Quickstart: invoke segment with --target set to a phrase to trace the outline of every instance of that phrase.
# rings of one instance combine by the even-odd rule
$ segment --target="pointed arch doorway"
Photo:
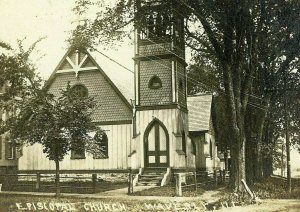
[[[156,119],[155,118],[148,126],[145,131],[144,138],[144,146],[145,152],[144,157],[145,167],[168,167],[169,165],[169,137],[168,132],[164,124],[160,121]]]

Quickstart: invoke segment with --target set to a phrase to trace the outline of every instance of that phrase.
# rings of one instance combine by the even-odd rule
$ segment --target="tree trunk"
[[[59,168],[60,170],[59,165],[59,160],[55,160],[56,170],[55,184],[56,190],[56,195],[57,197],[60,196],[60,177]]]
[[[260,111],[258,119],[259,119],[258,123],[257,124],[258,129],[257,132],[257,167],[255,175],[255,181],[261,181],[264,175],[263,172],[263,157],[262,152],[263,136],[264,130],[267,114],[268,107],[269,105],[270,97],[269,94],[265,100],[266,104],[264,104],[264,108],[266,109]]]
[[[247,124],[246,122],[245,124],[246,140],[245,153],[246,163],[245,161],[246,169],[246,173],[247,183],[249,186],[253,185],[254,179],[254,171],[255,167],[256,153],[254,150],[256,145],[253,136],[252,138],[253,132],[253,114],[251,108],[248,108],[246,115]]]
[[[239,123],[240,130],[239,143],[239,181],[237,182],[238,187],[238,191],[240,191],[240,192],[244,190],[244,188],[242,184],[242,180],[245,180],[246,182],[246,177],[245,160],[245,151],[246,137],[245,132],[244,119],[243,114],[240,114]]]
[[[251,141],[251,137],[247,135],[246,142],[246,148],[245,153],[246,161],[245,166],[246,164],[246,173],[247,183],[249,186],[253,185],[254,173],[254,162],[253,162],[255,155],[253,149],[253,142]]]

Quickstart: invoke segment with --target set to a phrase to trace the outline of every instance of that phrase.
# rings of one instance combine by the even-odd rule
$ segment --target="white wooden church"
[[[218,158],[218,154],[211,117],[212,95],[204,95],[187,96],[187,85],[185,53],[183,30],[183,18],[170,9],[159,10],[148,12],[144,10],[144,17],[149,21],[145,27],[135,27],[135,47],[133,59],[134,74],[128,72],[129,77],[120,79],[113,74],[114,70],[101,68],[104,60],[97,60],[97,55],[84,49],[69,49],[59,63],[47,82],[48,91],[56,95],[70,82],[72,89],[76,89],[86,95],[93,96],[98,103],[92,118],[105,132],[108,140],[102,145],[106,151],[103,155],[96,157],[84,151],[71,152],[60,164],[61,172],[83,173],[124,172],[130,169],[138,171],[144,171],[150,168],[160,169],[167,173],[194,170],[210,170],[222,167],[222,161]],[[47,159],[43,153],[41,145],[23,147],[23,154],[18,160],[17,164],[19,172],[36,172],[45,173],[54,172],[55,168],[54,162]],[[168,21],[173,17],[174,21]],[[156,5],[154,9],[160,7]]]

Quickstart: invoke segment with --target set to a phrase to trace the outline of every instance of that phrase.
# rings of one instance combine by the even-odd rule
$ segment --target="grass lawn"
[[[138,196],[161,196],[172,197],[176,195],[175,186],[173,183],[160,187],[156,187],[141,191],[136,192],[131,195]],[[198,188],[196,193],[194,187],[186,187],[188,188],[183,188],[183,196],[190,197],[198,196],[204,193],[205,190],[201,188]]]
[[[300,179],[292,179],[292,190],[291,194],[288,193],[286,189],[286,180],[280,178],[276,178],[270,177],[265,179],[261,182],[257,183],[256,182],[252,188],[256,195],[261,198],[264,199],[270,199],[268,198],[277,199],[300,199]]]
[[[224,184],[219,184],[217,187],[214,182],[207,182],[207,179],[201,179],[201,182],[199,179],[198,183],[203,182],[203,184],[198,184],[197,191],[195,191],[195,186],[190,186],[186,187],[185,188],[183,184],[182,190],[183,196],[188,197],[194,197],[202,195],[205,191],[209,191],[216,190],[222,187],[224,187]],[[172,197],[176,196],[175,183],[176,182],[170,182],[169,184],[162,187],[156,187],[141,191],[133,193],[132,195],[137,196],[161,196]],[[191,179],[187,179],[187,185],[195,183]]]
[[[61,182],[60,185],[61,189],[61,193],[79,193],[83,194],[88,193],[93,193],[93,187],[92,182]],[[104,181],[100,181],[102,182],[97,182],[96,189],[95,188],[96,193],[122,188],[126,188],[129,184],[126,182],[118,182]],[[4,191],[17,191],[32,192],[36,192],[35,183],[23,181],[18,183],[12,184],[8,187],[9,186],[3,186],[2,189]],[[54,182],[42,182],[40,187],[39,192],[44,192],[55,193],[55,186]]]

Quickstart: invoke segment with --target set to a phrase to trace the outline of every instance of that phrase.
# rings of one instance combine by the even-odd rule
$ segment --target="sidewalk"
[[[128,188],[123,188],[121,189],[117,189],[103,192],[99,193],[98,194],[102,196],[110,196],[127,197],[131,195],[128,195]],[[136,186],[134,187],[133,188],[133,192],[141,191],[156,187],[159,187],[157,186]]]

